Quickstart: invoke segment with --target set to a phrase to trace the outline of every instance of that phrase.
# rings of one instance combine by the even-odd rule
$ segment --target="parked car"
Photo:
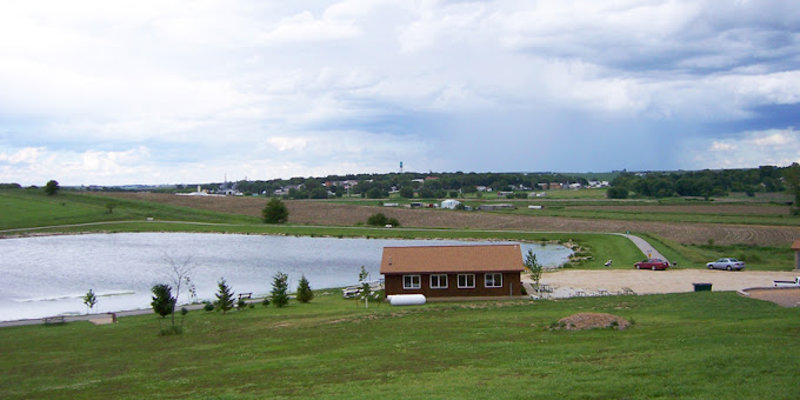
[[[745,263],[734,258],[721,258],[717,260],[706,264],[707,268],[712,269],[725,269],[729,271],[734,270],[741,270],[745,268]]]
[[[637,269],[666,270],[670,266],[669,262],[665,260],[658,259],[652,258],[654,259],[648,259],[635,263],[634,266]]]

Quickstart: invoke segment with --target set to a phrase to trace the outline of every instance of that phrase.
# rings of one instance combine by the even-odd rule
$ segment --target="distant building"
[[[461,203],[460,201],[452,199],[448,199],[441,202],[441,208],[446,209],[450,209],[452,210],[457,208]]]

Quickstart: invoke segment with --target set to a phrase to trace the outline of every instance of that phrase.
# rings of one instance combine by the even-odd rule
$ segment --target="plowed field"
[[[461,212],[445,210],[396,208],[339,204],[323,201],[285,201],[290,212],[289,222],[295,224],[326,225],[354,225],[367,219],[370,215],[379,212],[398,219],[404,227],[429,227],[516,230],[551,232],[620,232],[631,231],[652,233],[682,243],[703,244],[712,238],[716,244],[751,244],[769,246],[787,246],[800,237],[800,227],[746,225],[641,221],[626,221],[606,219],[589,219],[501,214],[482,212]],[[266,202],[265,198],[180,196],[168,194],[138,193],[115,193],[106,195],[164,203],[230,213],[259,216]]]

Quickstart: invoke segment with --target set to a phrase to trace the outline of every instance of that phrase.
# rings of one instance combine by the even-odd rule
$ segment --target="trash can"
[[[712,287],[712,283],[693,283],[694,289],[695,292],[704,291],[711,291]]]

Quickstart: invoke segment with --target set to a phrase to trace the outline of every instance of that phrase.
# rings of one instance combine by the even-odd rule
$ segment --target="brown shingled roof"
[[[389,247],[384,247],[380,270],[380,274],[405,273],[436,273],[459,272],[481,272],[485,271],[504,272],[524,271],[520,247],[517,243],[513,245],[484,245]]]
[[[792,250],[799,251],[800,251],[800,239],[794,241],[792,246]]]

